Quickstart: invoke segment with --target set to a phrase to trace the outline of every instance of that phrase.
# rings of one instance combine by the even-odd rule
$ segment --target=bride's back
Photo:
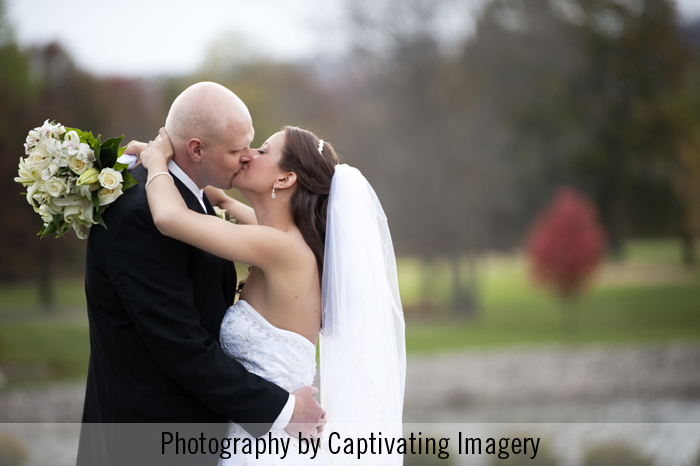
[[[289,251],[278,263],[270,266],[264,271],[254,265],[251,269],[240,297],[257,311],[273,326],[300,334],[316,345],[316,343],[321,324],[321,284],[315,256],[298,231],[289,234],[295,236],[299,247]]]

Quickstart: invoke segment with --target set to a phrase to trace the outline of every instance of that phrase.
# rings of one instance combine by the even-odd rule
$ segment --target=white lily
[[[40,187],[38,183],[33,184],[35,185],[28,186],[28,191],[26,197],[27,201],[30,205],[34,205],[33,198],[35,194],[39,189]]]
[[[80,205],[69,205],[71,206],[66,206],[63,212],[64,220],[68,223],[72,223],[80,217],[81,209]]]
[[[86,225],[91,225],[95,223],[93,218],[94,210],[94,205],[90,199],[83,199],[81,203],[81,213],[79,219],[89,223]]]
[[[77,132],[73,131],[68,131],[65,136],[63,143],[63,147],[68,153],[68,155],[76,155],[80,147],[81,142]]]
[[[91,164],[95,159],[94,152],[87,143],[80,143],[79,148],[77,154],[77,158],[83,162],[87,164]]]
[[[48,118],[41,127],[35,128],[35,131],[42,137],[52,137],[56,135],[62,135],[65,131],[65,127],[59,124],[54,124],[50,123]]]
[[[51,202],[52,206],[54,206],[60,209],[61,208],[74,205],[81,205],[85,198],[81,196],[70,195],[72,196],[67,196],[59,198],[52,199]]]
[[[22,184],[35,183],[36,179],[33,175],[32,169],[25,163],[23,158],[20,158],[19,165],[18,174],[19,176],[14,178],[14,182],[15,181]]]

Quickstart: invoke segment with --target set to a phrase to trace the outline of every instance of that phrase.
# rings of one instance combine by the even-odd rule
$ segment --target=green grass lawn
[[[83,283],[81,278],[58,279],[54,286],[56,304],[50,312],[45,311],[40,305],[35,283],[13,283],[0,285],[0,366],[9,377],[9,383],[5,388],[9,390],[59,380],[83,377],[86,372],[89,353],[89,340]]]
[[[501,295],[485,290],[484,302],[475,319],[463,322],[447,320],[408,320],[406,338],[409,352],[432,352],[464,348],[495,347],[526,344],[567,344],[597,343],[616,344],[659,343],[674,341],[691,341],[700,342],[700,284],[682,285],[631,286],[621,287],[603,287],[594,290],[576,305],[562,309],[560,303],[546,295],[512,287],[508,292]],[[563,331],[562,312],[578,312],[578,331],[575,337]]]
[[[517,255],[482,257],[477,262],[477,290],[479,305],[476,317],[469,320],[454,320],[443,309],[449,300],[451,289],[447,262],[436,262],[429,270],[434,280],[432,314],[415,313],[421,302],[421,263],[414,258],[399,259],[399,276],[403,302],[407,312],[406,338],[408,351],[413,354],[430,353],[471,348],[495,348],[514,345],[629,344],[663,343],[673,341],[700,342],[700,274],[697,270],[687,270],[680,263],[679,247],[674,241],[630,242],[623,264],[597,281],[575,307],[563,308],[560,302],[529,282],[525,260]],[[10,388],[40,380],[84,376],[89,355],[88,332],[82,279],[74,278],[57,281],[56,287],[57,307],[48,314],[40,308],[33,284],[0,285],[0,363],[11,376]],[[562,332],[562,312],[578,312],[578,332],[575,339]]]
[[[496,347],[525,344],[567,344],[599,343],[614,344],[659,343],[673,341],[700,341],[700,272],[682,266],[678,241],[657,240],[631,242],[626,248],[623,263],[614,265],[592,283],[588,292],[576,303],[562,303],[545,290],[534,285],[529,277],[527,262],[522,256],[515,255],[481,258],[477,263],[477,297],[479,304],[476,316],[468,321],[453,320],[446,311],[440,312],[440,306],[445,307],[451,295],[448,264],[439,262],[430,267],[437,281],[434,287],[437,318],[412,318],[408,311],[406,337],[408,351],[414,353],[485,347]],[[400,261],[399,272],[404,306],[410,311],[419,303],[420,264],[417,260],[408,258]],[[576,315],[577,329],[575,334],[564,332],[562,317]]]

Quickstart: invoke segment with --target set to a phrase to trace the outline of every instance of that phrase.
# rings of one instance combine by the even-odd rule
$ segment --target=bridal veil
[[[329,197],[327,220],[324,267],[322,280],[323,322],[320,343],[320,372],[321,404],[327,410],[328,422],[325,433],[339,432],[344,437],[348,435],[376,436],[397,438],[402,436],[402,416],[406,366],[405,343],[405,325],[399,292],[394,251],[386,217],[375,192],[359,170],[344,164],[336,166]],[[375,460],[380,464],[401,464],[400,455],[382,455]]]

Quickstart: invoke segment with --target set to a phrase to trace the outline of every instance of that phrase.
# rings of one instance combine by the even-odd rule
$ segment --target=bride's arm
[[[257,225],[257,220],[253,209],[250,207],[230,197],[221,189],[209,186],[205,188],[205,192],[212,204],[222,209],[226,210],[227,214],[235,218],[240,223],[246,225]]]
[[[147,196],[154,223],[162,234],[192,245],[222,258],[254,265],[264,270],[271,264],[291,257],[298,248],[286,234],[272,227],[253,225],[236,225],[213,216],[201,214],[188,209],[169,175],[156,175],[161,172],[168,173],[167,164],[173,153],[171,142],[163,128],[159,137],[141,153],[141,160],[148,173]]]

